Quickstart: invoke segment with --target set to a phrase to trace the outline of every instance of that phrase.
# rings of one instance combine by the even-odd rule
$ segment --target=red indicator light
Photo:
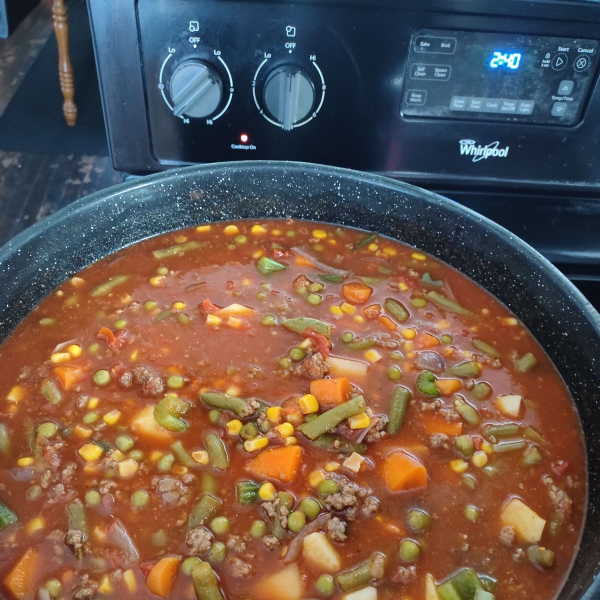
[[[247,143],[249,139],[249,136],[246,134],[244,133],[240,135],[240,141],[243,143]]]

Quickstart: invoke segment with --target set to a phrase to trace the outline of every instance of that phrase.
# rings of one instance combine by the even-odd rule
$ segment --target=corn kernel
[[[251,229],[251,233],[254,235],[260,235],[266,233],[267,233],[267,229],[259,224],[254,224]]]
[[[34,462],[34,458],[32,457],[24,457],[17,460],[17,465],[20,467],[24,467],[32,465]]]
[[[75,276],[70,279],[70,283],[75,287],[80,287],[84,285],[85,284],[85,280],[84,279],[80,277]]]
[[[407,353],[406,357],[410,359],[411,359],[416,357],[416,353],[411,351],[412,352]]]
[[[111,581],[108,575],[105,575],[102,579],[100,584],[98,588],[98,592],[102,594],[111,594],[113,591],[113,586]]]
[[[239,397],[242,391],[240,387],[234,384],[233,384],[227,388],[225,393],[228,395],[232,396]]]
[[[450,328],[450,322],[447,320],[441,320],[436,323],[436,328],[439,330],[445,330]]]
[[[290,436],[284,439],[284,445],[287,446],[296,445],[297,443],[297,438],[293,436]]]
[[[244,442],[244,449],[248,452],[254,452],[260,450],[268,445],[268,438],[260,436],[250,440]]]
[[[348,423],[351,429],[363,429],[369,426],[371,422],[371,418],[365,413],[361,413],[348,418]]]
[[[342,309],[338,306],[335,305],[330,307],[330,312],[336,316],[342,316],[343,314]]]
[[[313,237],[314,237],[318,239],[325,239],[327,236],[327,234],[325,230],[320,229],[316,229],[315,231],[314,229],[312,233]]]
[[[122,415],[122,413],[118,410],[112,410],[104,415],[103,419],[105,423],[109,425],[113,425],[117,423]]]
[[[239,233],[239,228],[235,225],[228,225],[224,228],[223,232],[227,235],[231,236],[236,235]]]
[[[51,362],[56,364],[59,363],[65,362],[71,360],[71,354],[68,352],[59,352],[52,354],[50,358]]]
[[[417,260],[422,261],[426,260],[426,256],[423,254],[419,252],[415,252],[411,255],[413,259]]]
[[[136,349],[130,354],[130,359],[131,361],[135,361],[138,359],[139,353],[139,351],[140,350]]]
[[[221,324],[221,320],[218,316],[209,314],[206,317],[206,324],[210,326],[217,326]]]
[[[503,319],[503,323],[508,326],[516,326],[518,323],[517,319],[512,317],[508,317]]]
[[[191,454],[193,460],[197,463],[203,465],[207,465],[209,462],[209,456],[207,451],[203,450],[196,450],[198,451],[193,451]]]
[[[372,364],[377,362],[382,359],[382,356],[374,349],[368,349],[364,354],[365,359],[372,363]]]
[[[235,317],[231,316],[229,316],[226,322],[226,325],[231,328],[237,329],[243,326],[243,321]]]
[[[196,227],[196,231],[200,233],[202,233],[209,232],[211,229],[211,225],[201,225]]]
[[[132,592],[136,591],[137,587],[137,583],[136,581],[134,572],[130,569],[123,573],[123,580],[128,590],[128,591]]]
[[[265,482],[267,483],[262,484],[258,491],[259,496],[262,500],[271,501],[275,500],[277,495],[277,491],[273,484],[269,482]]]
[[[246,278],[242,281],[242,285],[245,286],[250,286],[252,284],[252,280],[248,278]]]
[[[45,528],[45,523],[44,519],[40,517],[36,517],[31,520],[27,523],[26,528],[28,534],[32,534],[41,529]]]
[[[84,445],[78,450],[78,454],[86,461],[93,461],[98,459],[103,453],[103,449],[98,445],[93,443],[89,443]]]
[[[356,315],[354,318],[355,322],[360,323],[364,323],[365,319],[360,315]]]
[[[481,450],[487,454],[491,454],[493,452],[493,448],[492,447],[489,443],[485,442],[484,441],[481,445]]]
[[[303,414],[309,414],[318,412],[319,408],[319,403],[315,396],[311,394],[304,394],[298,401],[301,410]]]
[[[319,484],[319,483],[325,479],[325,474],[321,469],[313,471],[309,474],[307,480],[310,487],[316,488]]]
[[[134,476],[137,472],[139,467],[136,461],[131,458],[129,458],[123,461],[122,461],[117,464],[117,469],[120,476],[124,478],[128,478]]]
[[[226,423],[226,425],[227,431],[229,435],[237,435],[239,434],[241,430],[243,425],[241,421],[237,419],[234,419]]]
[[[383,248],[383,252],[389,256],[395,256],[397,253],[395,248],[387,246]]]
[[[457,473],[461,473],[467,470],[468,468],[468,463],[465,461],[461,459],[451,460],[450,465],[453,471]]]
[[[187,236],[183,235],[179,235],[175,238],[175,242],[178,244],[184,243],[188,240]]]
[[[406,339],[410,340],[414,338],[416,335],[415,329],[407,328],[401,331],[401,335]]]
[[[376,243],[372,243],[368,245],[368,250],[373,252],[377,250],[378,249],[378,245]]]
[[[332,462],[327,462],[324,466],[324,470],[327,472],[335,472],[339,470],[340,468],[340,464],[336,462],[330,461]]]
[[[14,385],[11,389],[6,397],[9,402],[19,403],[24,397],[25,393],[24,387],[18,385]]]
[[[255,251],[252,256],[256,260],[260,259],[264,254],[264,251],[261,249],[259,249]]]
[[[182,310],[186,308],[186,304],[185,303],[180,301],[177,301],[173,303],[172,308],[176,310]]]
[[[306,338],[297,346],[303,349],[306,349],[311,347],[315,344],[314,343],[310,338]]]
[[[116,462],[119,462],[125,459],[127,457],[124,453],[117,449],[118,450],[115,450],[111,453],[110,458]]]
[[[282,231],[278,229],[275,229],[271,231],[274,236],[280,236],[282,235]]]
[[[182,465],[176,465],[172,467],[172,472],[177,475],[183,475],[187,473],[188,472],[188,468]]]
[[[92,434],[93,433],[91,429],[83,427],[79,425],[76,425],[73,431],[73,434],[77,437],[81,439],[88,439]]]
[[[348,469],[354,473],[358,473],[360,471],[361,467],[365,460],[364,457],[355,452],[354,452],[343,462],[343,466]]]
[[[294,426],[290,423],[286,422],[276,426],[274,429],[282,439],[288,437],[294,433]]]
[[[79,358],[82,354],[82,347],[76,344],[72,344],[67,347],[67,348],[68,353],[74,358]]]
[[[473,454],[472,459],[471,459],[474,465],[480,468],[484,467],[487,463],[488,462],[488,458],[487,454],[483,451],[478,451]]]
[[[166,284],[166,276],[162,275],[157,275],[159,276],[155,276],[150,279],[150,284],[155,287],[164,287]]]
[[[347,314],[354,314],[356,311],[356,307],[346,302],[343,302],[340,307],[342,311],[343,312]]]
[[[337,240],[333,239],[329,239],[328,242],[331,245],[337,245]]]
[[[279,423],[282,418],[283,409],[279,406],[273,406],[268,408],[266,412],[268,420],[272,423]]]
[[[161,459],[164,454],[162,451],[158,450],[152,450],[148,456],[149,461],[153,463],[157,462]]]
[[[400,282],[398,285],[399,289],[402,291],[407,291],[409,290],[409,286],[405,283],[404,282]]]
[[[405,350],[410,351],[413,347],[413,342],[411,341],[407,341],[403,343]]]
[[[96,409],[99,403],[99,399],[97,397],[93,397],[91,398],[90,398],[87,405],[88,409],[92,410]]]

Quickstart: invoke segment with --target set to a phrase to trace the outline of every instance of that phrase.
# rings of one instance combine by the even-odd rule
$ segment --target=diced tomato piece
[[[200,311],[204,314],[212,314],[220,309],[217,306],[212,303],[210,299],[206,298],[199,306]]]
[[[382,306],[378,304],[373,304],[363,308],[363,314],[366,319],[373,320],[378,319],[381,315]]]
[[[102,327],[96,335],[96,339],[107,342],[110,348],[115,340],[115,335],[111,330],[106,327]]]
[[[318,352],[320,352],[325,359],[329,357],[330,348],[329,341],[326,336],[310,328],[306,328],[301,335],[304,338],[308,338],[312,339],[315,343],[317,347]]]
[[[559,460],[551,463],[551,468],[553,472],[560,476],[565,475],[568,471],[570,467],[568,463],[563,460]]]

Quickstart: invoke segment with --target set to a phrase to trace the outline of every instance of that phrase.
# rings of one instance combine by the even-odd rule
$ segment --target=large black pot
[[[282,218],[288,216],[332,222],[377,231],[419,248],[435,256],[463,272],[504,302],[527,326],[553,360],[569,388],[581,416],[588,454],[589,494],[587,518],[579,553],[559,599],[600,598],[600,541],[595,540],[600,531],[600,402],[600,317],[582,295],[556,269],[530,247],[504,229],[460,205],[424,190],[377,176],[333,168],[298,163],[246,162],[186,168],[135,181],[83,198],[19,235],[0,250],[0,343],[33,306],[69,276],[102,257],[128,245],[163,232],[210,221],[240,218]]]

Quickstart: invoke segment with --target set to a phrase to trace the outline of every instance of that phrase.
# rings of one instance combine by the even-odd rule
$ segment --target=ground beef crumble
[[[515,531],[513,527],[507,526],[503,526],[500,531],[500,541],[503,545],[507,546],[511,546],[513,544],[515,537]]]
[[[393,583],[397,583],[406,585],[416,579],[416,566],[412,565],[410,566],[400,566],[394,574],[390,578]]]
[[[186,536],[186,545],[189,547],[192,554],[200,555],[208,552],[212,544],[213,536],[209,530],[203,527],[198,527],[189,530]]]
[[[139,366],[134,369],[133,376],[136,383],[141,384],[144,395],[149,396],[157,396],[163,393],[164,389],[164,385],[162,379],[152,370],[144,366]]]
[[[344,542],[347,538],[346,533],[346,523],[337,517],[333,517],[327,524],[327,535],[330,540],[336,542]]]
[[[543,476],[542,481],[548,488],[548,492],[551,500],[555,508],[557,515],[561,517],[564,521],[568,521],[571,515],[573,501],[566,492],[555,485],[553,479],[548,476]]]
[[[270,550],[273,550],[280,545],[280,541],[275,536],[271,535],[268,535],[263,538],[263,543],[266,548]]]
[[[235,553],[242,553],[246,551],[247,545],[240,536],[236,535],[229,535],[226,542],[226,547],[230,550]]]
[[[303,360],[301,364],[304,371],[311,379],[322,379],[329,371],[329,367],[320,352],[318,352]]]
[[[152,484],[155,488],[157,494],[161,496],[163,504],[169,507],[181,506],[187,503],[190,497],[190,493],[189,488],[176,478],[167,476],[168,477],[154,477],[152,480]]]
[[[244,562],[240,559],[236,557],[233,557],[230,562],[231,566],[231,571],[233,576],[239,578],[245,578],[249,577],[253,574],[253,570],[251,566]]]

